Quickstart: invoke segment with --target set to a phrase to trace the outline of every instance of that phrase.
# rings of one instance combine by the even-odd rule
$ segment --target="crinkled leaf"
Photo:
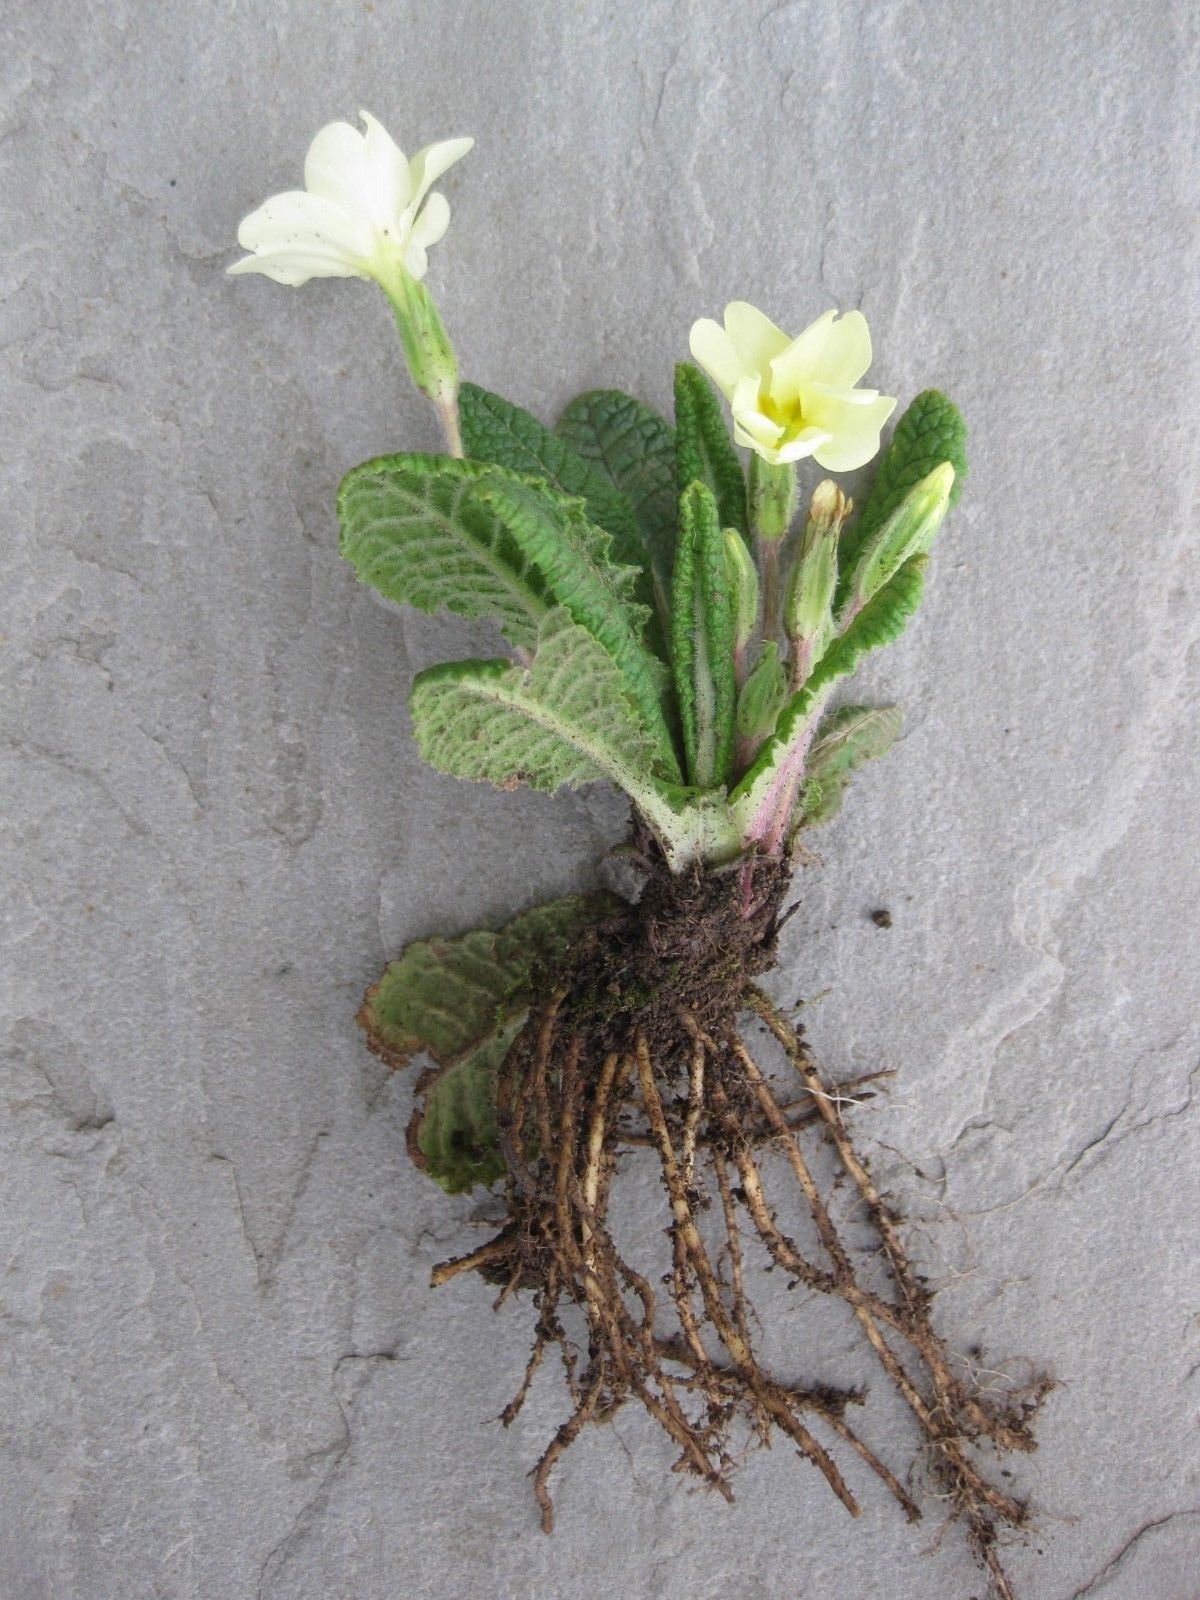
[[[655,777],[657,747],[642,725],[625,683],[611,657],[587,630],[573,623],[565,610],[557,610],[543,622],[535,657],[527,669],[502,660],[453,662],[428,669],[415,677],[410,704],[415,736],[424,758],[440,771],[509,788],[520,782],[548,791],[605,779],[624,790],[667,846],[681,834],[678,812],[682,797]]]
[[[683,491],[680,504],[679,535],[673,577],[672,604],[672,653],[677,696],[691,782],[703,790],[727,783],[733,759],[736,692],[734,673],[734,619],[724,539],[713,494],[701,483],[693,482]]]
[[[930,389],[918,394],[902,415],[880,461],[870,493],[857,520],[844,532],[838,557],[842,575],[838,603],[844,599],[853,570],[864,547],[915,485],[942,463],[950,462],[956,473],[949,503],[955,505],[961,492],[961,480],[967,470],[965,450],[966,428],[958,408],[941,392]]]
[[[385,970],[379,981],[367,991],[358,1018],[374,1051],[395,1067],[404,1066],[416,1052],[425,1051],[444,1066],[498,1028],[514,1004],[522,1003],[532,971],[558,962],[581,931],[610,913],[614,903],[606,896],[570,895],[530,909],[496,931],[478,929],[456,937],[413,941]]]
[[[643,723],[656,742],[656,764],[666,777],[678,781],[680,772],[666,718],[667,671],[662,661],[641,641],[648,612],[633,598],[634,569],[615,565],[610,561],[608,536],[571,509],[573,502],[549,503],[537,484],[506,476],[500,483],[489,482],[480,489],[508,526],[539,547],[541,565],[551,592],[575,623],[587,629],[608,652],[621,673]]]
[[[638,573],[611,560],[609,534],[586,520],[579,500],[569,499],[538,482],[502,468],[440,456],[395,455],[370,461],[347,475],[339,492],[342,550],[361,577],[390,599],[433,612],[442,606],[464,616],[495,616],[512,643],[529,648],[545,615],[558,605],[596,636],[615,661],[656,744],[662,769],[671,778],[680,774],[663,707],[667,672],[641,640],[647,613],[633,595]]]
[[[838,708],[821,722],[806,765],[806,784],[801,810],[801,824],[806,827],[818,826],[832,819],[840,808],[850,773],[867,760],[877,759],[889,750],[900,732],[902,718],[898,707],[873,708],[851,705]]]
[[[409,1150],[416,1164],[450,1193],[492,1183],[505,1170],[496,1139],[495,1076],[525,1016],[537,975],[555,971],[574,942],[588,929],[618,913],[621,904],[610,895],[570,895],[530,909],[497,930],[473,930],[456,938],[420,940],[409,944],[366,995],[358,1019],[366,1031],[371,1048],[394,1067],[404,1066],[418,1052],[428,1053],[438,1065],[419,1079],[408,1134]]]
[[[690,363],[678,363],[675,370],[676,472],[681,491],[693,481],[700,481],[711,491],[717,503],[721,527],[734,527],[744,536],[747,531],[747,506],[745,477],[718,398],[705,375]]]
[[[629,502],[637,518],[653,570],[661,618],[666,627],[678,498],[673,431],[661,417],[637,400],[616,390],[594,390],[578,396],[565,410],[555,430],[587,462],[594,466]]]
[[[451,1195],[477,1187],[488,1187],[504,1175],[506,1168],[498,1143],[496,1109],[496,1076],[522,1020],[518,1018],[477,1045],[459,1061],[435,1073],[419,1095],[408,1128],[408,1147],[415,1164]]]
[[[341,551],[360,577],[388,599],[431,613],[444,607],[462,616],[495,618],[514,645],[531,646],[541,618],[556,604],[540,566],[540,548],[523,543],[478,493],[480,482],[497,474],[495,469],[438,455],[400,454],[373,459],[352,470],[343,480],[338,495]]]
[[[638,575],[634,593],[653,614],[655,595],[650,562],[640,523],[628,498],[608,474],[583,458],[567,440],[545,428],[531,413],[493,393],[471,383],[463,383],[459,392],[461,430],[467,456],[542,481],[565,495],[580,499],[587,519],[612,537],[611,556],[617,561],[634,567]],[[650,641],[661,650],[661,636]],[[658,630],[652,614],[651,627]]]

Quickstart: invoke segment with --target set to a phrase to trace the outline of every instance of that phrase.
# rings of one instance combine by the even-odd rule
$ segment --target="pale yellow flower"
[[[428,145],[409,161],[376,119],[363,110],[364,134],[345,122],[329,123],[318,132],[309,148],[304,169],[305,189],[276,194],[242,221],[237,240],[250,253],[228,269],[231,273],[260,272],[280,283],[296,287],[313,277],[354,276],[375,280],[393,294],[401,273],[419,281],[426,273],[428,248],[444,237],[449,221],[450,207],[442,194],[429,192],[436,179],[473,147],[472,138],[453,139]]]
[[[694,359],[707,371],[731,404],[737,443],[750,447],[774,466],[812,456],[826,471],[849,471],[866,464],[879,450],[881,428],[895,408],[896,400],[855,386],[871,364],[872,350],[866,319],[856,310],[840,318],[835,310],[828,311],[792,340],[755,308],[744,301],[726,306],[723,328],[711,319],[700,319],[692,326],[690,344]]]

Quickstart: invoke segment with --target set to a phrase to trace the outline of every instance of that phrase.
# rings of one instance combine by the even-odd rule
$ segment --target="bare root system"
[[[435,1285],[472,1270],[500,1289],[500,1302],[519,1290],[532,1291],[538,1317],[533,1344],[521,1383],[501,1418],[513,1422],[548,1351],[558,1352],[572,1406],[531,1474],[545,1532],[554,1528],[549,1482],[556,1463],[588,1424],[607,1422],[630,1399],[640,1402],[678,1449],[677,1471],[696,1476],[728,1500],[740,1441],[785,1436],[853,1517],[861,1511],[835,1456],[844,1446],[869,1468],[910,1520],[918,1519],[921,1480],[965,1525],[998,1597],[1015,1600],[998,1555],[998,1535],[1026,1523],[1027,1506],[994,1483],[988,1469],[997,1452],[1033,1450],[1032,1418],[1046,1385],[999,1398],[974,1391],[933,1326],[931,1296],[906,1253],[896,1210],[879,1192],[842,1112],[844,1090],[824,1081],[802,1038],[753,980],[772,965],[784,874],[760,868],[759,881],[704,879],[681,885],[659,873],[625,922],[596,938],[547,992],[508,1054],[497,1087],[498,1126],[507,1169],[507,1220],[487,1245],[435,1269]],[[863,1392],[784,1380],[766,1369],[755,1350],[756,1319],[747,1293],[748,1243],[796,1283],[842,1304],[912,1417],[921,1447],[899,1476],[848,1421]],[[617,1159],[633,1144],[655,1151],[669,1208],[669,1260],[652,1283],[619,1249],[608,1222]],[[882,1291],[863,1280],[871,1256],[846,1245],[813,1169],[819,1157],[853,1187],[887,1273]],[[798,1080],[799,1098],[779,1100],[742,1039],[737,1020],[755,1012],[777,1040]],[[778,1151],[791,1175],[788,1192],[770,1193],[763,1154]],[[778,1219],[805,1214],[812,1244],[802,1248]]]

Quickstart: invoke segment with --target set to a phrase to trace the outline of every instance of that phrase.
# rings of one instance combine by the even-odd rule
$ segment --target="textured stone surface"
[[[330,499],[341,471],[382,448],[435,445],[434,420],[405,386],[383,303],[362,285],[277,286],[223,277],[239,216],[295,177],[315,127],[366,104],[408,144],[469,130],[479,147],[445,182],[457,214],[430,277],[469,374],[550,416],[578,389],[615,382],[662,406],[692,318],[745,296],[795,327],[831,304],[862,306],[875,333],[877,383],[902,397],[932,381],[954,392],[973,428],[970,488],[943,539],[920,625],[871,674],[871,689],[905,705],[904,742],[860,779],[788,930],[781,996],[823,995],[811,1025],[832,1070],[901,1069],[890,1104],[864,1118],[884,1174],[923,1221],[917,1239],[958,1344],[1048,1362],[1063,1383],[1044,1411],[1041,1452],[1018,1473],[1044,1514],[1009,1563],[1026,1600],[1194,1600],[1200,1580],[1200,1314],[1196,920],[1196,469],[1195,16],[1185,4],[768,3],[446,0],[370,5],[20,0],[0,24],[0,408],[3,541],[3,1155],[0,1161],[0,1593],[14,1600],[459,1597],[966,1596],[983,1593],[959,1534],[906,1526],[869,1481],[855,1526],[785,1448],[751,1458],[729,1510],[669,1477],[667,1447],[633,1414],[581,1444],[557,1474],[560,1533],[541,1539],[524,1475],[564,1407],[548,1379],[509,1436],[493,1425],[526,1350],[528,1307],[491,1317],[478,1284],[427,1292],[429,1266],[459,1241],[470,1200],[446,1202],[403,1156],[410,1088],[368,1060],[351,1021],[360,989],[406,937],[465,926],[590,881],[623,816],[612,796],[495,795],[424,771],[407,734],[405,688],[415,667],[462,649],[461,626],[388,613],[338,563]],[[806,1313],[781,1291],[768,1304],[772,1348],[794,1361]],[[630,1205],[656,1203],[648,1174],[633,1173]]]

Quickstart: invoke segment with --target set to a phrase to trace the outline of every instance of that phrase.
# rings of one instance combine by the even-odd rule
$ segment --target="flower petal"
[[[838,320],[837,310],[830,310],[808,326],[772,363],[772,395],[778,397],[790,393],[806,382],[816,381],[833,387],[851,388],[869,367],[872,357],[871,343],[866,321],[860,312],[854,310]]]
[[[815,376],[834,387],[853,387],[869,368],[872,360],[872,346],[867,322],[862,313],[856,310],[844,314],[830,325],[821,371]]]
[[[315,277],[338,277],[365,276],[362,272],[343,257],[334,253],[320,254],[313,250],[279,248],[245,256],[227,268],[227,273],[234,275],[257,272],[287,286],[298,286]]]
[[[336,121],[322,127],[312,141],[306,156],[304,170],[305,186],[309,193],[330,201],[349,211],[363,211],[370,191],[366,168],[364,136],[348,122]]]
[[[740,357],[726,331],[712,319],[704,318],[696,321],[691,328],[689,343],[692,357],[708,374],[727,397],[731,397],[739,381],[746,375]]]
[[[449,167],[468,153],[473,147],[475,141],[470,136],[433,143],[423,148],[412,159],[410,164],[411,186],[411,204],[417,207],[432,185]]]
[[[776,453],[775,464],[795,461],[815,454],[831,437],[827,431],[814,426],[806,426],[793,436],[786,439],[779,447]]]
[[[732,302],[726,306],[724,316],[725,329],[737,352],[744,370],[758,373],[765,383],[772,360],[788,347],[788,337],[761,312],[747,302]]]
[[[736,431],[741,435],[739,442],[760,450],[763,446],[773,448],[783,440],[785,429],[762,413],[753,402],[752,396],[750,403],[739,403],[740,397],[736,396],[730,404]]]
[[[781,399],[786,395],[794,395],[801,383],[821,376],[821,365],[828,338],[829,329],[837,315],[836,309],[831,309],[809,325],[786,346],[771,362],[772,381],[771,388],[772,395]]]
[[[381,123],[365,110],[360,110],[360,116],[367,129],[363,142],[365,171],[370,190],[369,213],[378,228],[383,232],[402,231],[405,212],[419,202],[420,195],[415,194],[410,164]]]
[[[892,397],[880,396],[867,406],[847,405],[839,401],[825,401],[817,408],[820,415],[819,425],[824,426],[831,435],[830,442],[814,450],[814,458],[824,470],[838,472],[851,471],[866,464],[880,449],[880,430],[894,410],[897,402]]]
[[[410,236],[411,243],[427,248],[437,243],[445,236],[450,220],[450,205],[440,192],[433,192],[428,198],[413,224]]]
[[[288,191],[272,197],[243,220],[238,229],[238,242],[244,249],[256,252],[309,251],[317,255],[339,257],[355,271],[372,249],[371,229],[366,224],[332,201],[300,191]]]

